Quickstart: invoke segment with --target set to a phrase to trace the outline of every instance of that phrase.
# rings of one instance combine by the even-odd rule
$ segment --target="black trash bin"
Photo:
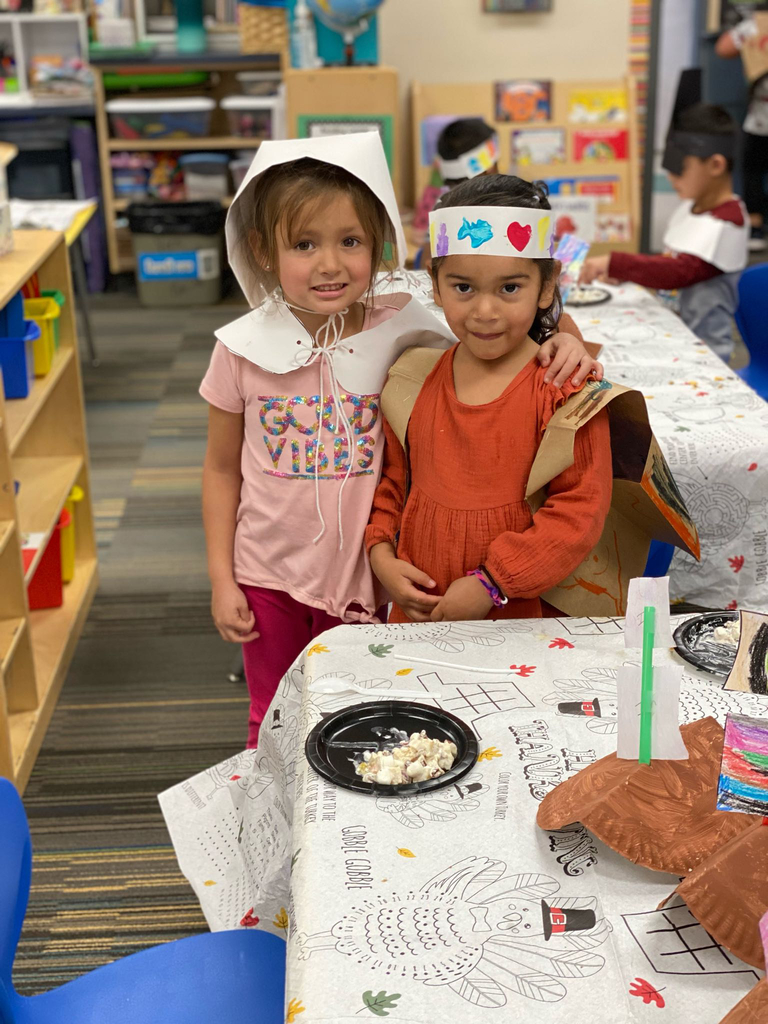
[[[127,211],[136,262],[136,271],[139,299],[142,305],[150,307],[164,307],[214,304],[221,299],[221,284],[225,211],[219,202],[132,203]]]

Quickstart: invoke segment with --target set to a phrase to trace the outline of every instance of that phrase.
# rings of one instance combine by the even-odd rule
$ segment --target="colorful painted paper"
[[[603,128],[577,130],[573,134],[574,160],[578,161],[597,160],[620,160],[627,159],[628,153],[628,133],[626,129]]]
[[[598,176],[551,178],[545,179],[551,195],[592,195],[597,197],[601,205],[613,204],[619,199],[620,183],[620,177],[613,175]]]
[[[475,207],[446,207],[430,213],[430,247],[433,256],[460,255],[474,252],[485,255],[518,256],[533,259],[550,259],[554,251],[551,211],[543,209],[479,206]]]
[[[652,722],[651,727],[651,760],[685,760],[689,755],[679,728],[679,705],[682,670],[674,665],[654,666],[653,673]],[[618,720],[617,758],[638,761],[640,734],[641,670],[640,665],[624,665],[619,667],[617,675]]]
[[[577,286],[579,277],[591,244],[573,235],[567,234],[560,239],[554,258],[558,259],[562,265],[559,283],[562,301],[566,303],[572,289]]]
[[[741,610],[740,615],[740,638],[734,663],[725,685],[725,689],[762,694],[768,694],[768,614]]]
[[[607,89],[583,89],[577,88],[570,91],[568,116],[571,123],[578,124],[620,124],[627,122],[627,95],[625,90],[621,88]]]
[[[552,195],[550,199],[550,205],[554,215],[555,223],[554,233],[557,242],[565,235],[575,235],[580,239],[586,242],[594,242],[596,233],[597,200],[590,196],[566,196]]]
[[[729,714],[726,720],[720,775],[718,784],[717,809],[723,811],[733,811],[768,816],[768,719]]]
[[[519,123],[545,121],[551,118],[551,82],[543,80],[522,80],[518,81],[497,82],[495,86],[496,121]]]
[[[565,131],[561,129],[542,130],[538,129],[520,129],[512,132],[511,153],[511,159],[513,166],[524,168],[532,164],[555,164],[564,162],[566,158],[566,144]]]

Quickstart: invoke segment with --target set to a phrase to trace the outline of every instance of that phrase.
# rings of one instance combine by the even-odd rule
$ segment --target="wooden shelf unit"
[[[0,260],[0,308],[36,271],[42,289],[59,289],[66,299],[59,320],[60,346],[48,376],[36,379],[27,399],[4,400],[0,389],[0,774],[12,779],[21,791],[27,783],[95,593],[98,577],[82,387],[75,326],[74,301],[66,241],[62,233],[41,230],[14,232],[15,250]],[[76,555],[74,580],[64,586],[63,607],[29,613],[26,588],[74,483],[83,488],[85,498],[76,505]],[[43,533],[44,541],[25,575],[21,552],[22,535],[27,532]]]
[[[114,273],[133,270],[135,266],[128,232],[116,225],[116,220],[129,204],[116,198],[113,189],[110,157],[113,152],[172,151],[198,152],[215,151],[256,150],[260,144],[258,139],[231,136],[225,111],[219,109],[218,100],[241,92],[235,76],[238,72],[257,70],[281,70],[282,58],[280,54],[241,55],[236,57],[207,54],[196,60],[185,55],[184,59],[171,55],[166,58],[155,57],[127,62],[92,60],[95,94],[95,115],[102,185],[102,196],[110,269]],[[212,116],[210,137],[175,139],[147,139],[125,140],[112,138],[106,108],[106,99],[130,97],[155,98],[165,96],[209,96],[218,102]],[[199,70],[211,73],[208,86],[174,89],[143,89],[139,92],[111,89],[107,97],[102,74],[119,71],[155,73],[161,69],[165,72]]]

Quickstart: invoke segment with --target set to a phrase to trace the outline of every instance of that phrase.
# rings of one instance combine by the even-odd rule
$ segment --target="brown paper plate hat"
[[[768,1020],[768,979],[764,978],[722,1019],[721,1024],[766,1024]]]
[[[654,870],[686,875],[731,839],[748,829],[761,818],[715,810],[724,729],[711,717],[680,727],[689,755],[688,761],[653,760],[648,766],[610,754],[560,784],[545,797],[538,810],[537,823],[544,830],[558,830],[578,820],[607,845],[632,862]]]
[[[762,818],[725,812],[731,818],[749,820],[754,824],[712,852],[676,889],[700,924],[716,941],[740,959],[762,970],[765,966],[765,954],[759,931],[759,921],[768,909],[768,826],[762,825]],[[767,1014],[761,1021],[768,1022]]]

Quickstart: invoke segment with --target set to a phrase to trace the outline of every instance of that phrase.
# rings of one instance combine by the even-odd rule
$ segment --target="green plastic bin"
[[[63,293],[57,289],[52,290],[41,290],[41,297],[50,298],[56,302],[60,311],[66,303],[66,299]],[[55,351],[59,349],[60,341],[60,316],[53,321],[53,330]]]

